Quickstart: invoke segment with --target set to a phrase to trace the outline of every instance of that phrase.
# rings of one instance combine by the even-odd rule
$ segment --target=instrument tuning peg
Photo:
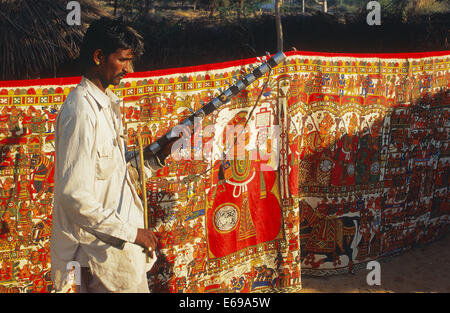
[[[271,56],[270,52],[266,51],[266,55],[270,60]]]
[[[258,62],[262,63],[263,62],[261,58],[262,57],[258,57],[256,58]]]

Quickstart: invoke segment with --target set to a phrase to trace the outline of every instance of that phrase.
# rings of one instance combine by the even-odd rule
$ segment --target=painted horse
[[[48,192],[53,193],[54,181],[54,169],[55,163],[49,158],[41,154],[34,154],[31,160],[31,167],[34,169],[32,173],[32,183],[34,187],[38,194],[37,194],[36,198],[39,198],[44,192]]]
[[[302,257],[305,261],[305,265],[310,265],[314,268],[319,268],[322,263],[329,262],[333,262],[334,268],[341,264],[340,256],[347,255],[349,262],[349,271],[351,271],[353,266],[353,257],[352,259],[353,249],[352,244],[359,226],[359,216],[354,216],[350,217],[346,216],[339,217],[329,216],[315,210],[303,200],[300,205],[301,218],[300,227],[301,239],[302,243],[300,248]],[[316,255],[324,255],[326,256],[316,261]]]

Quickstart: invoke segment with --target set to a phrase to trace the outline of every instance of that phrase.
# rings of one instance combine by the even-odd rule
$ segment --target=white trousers
[[[149,289],[146,275],[142,278],[141,282],[137,282],[133,288],[124,290],[115,291],[111,291],[106,288],[102,283],[99,278],[94,275],[93,276],[88,267],[81,267],[81,285],[79,289],[79,293],[150,293]]]

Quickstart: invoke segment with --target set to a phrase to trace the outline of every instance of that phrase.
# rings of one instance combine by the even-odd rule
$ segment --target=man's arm
[[[144,154],[144,170],[146,177],[151,177],[154,172],[161,168],[165,166],[165,160],[170,153],[172,145],[176,141],[171,141],[158,155],[148,154]],[[153,251],[156,250],[158,243],[158,239],[153,231],[149,229],[138,229],[136,238],[135,243],[143,247],[148,250],[151,258],[153,258]],[[125,145],[125,159],[129,161],[131,165],[139,171],[141,163],[140,160],[140,156],[138,151],[128,151],[126,144]]]
[[[165,166],[165,162],[160,160],[157,156],[152,155],[150,156],[144,157],[144,169],[146,176],[146,177],[150,177],[154,174],[153,173]],[[128,151],[128,149],[126,145],[125,146],[125,158],[132,166],[138,170],[140,169],[140,158],[139,151],[136,150],[132,151]]]

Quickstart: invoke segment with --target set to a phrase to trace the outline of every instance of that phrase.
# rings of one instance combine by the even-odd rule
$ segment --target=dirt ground
[[[413,293],[417,292],[422,293],[450,293],[450,234],[446,234],[445,236],[431,243],[419,246],[404,252],[402,254],[384,259],[380,261],[381,277],[381,284],[378,286],[369,286],[366,281],[366,277],[370,270],[360,269],[354,275],[350,274],[339,275],[324,277],[314,277],[302,275],[302,293]]]

